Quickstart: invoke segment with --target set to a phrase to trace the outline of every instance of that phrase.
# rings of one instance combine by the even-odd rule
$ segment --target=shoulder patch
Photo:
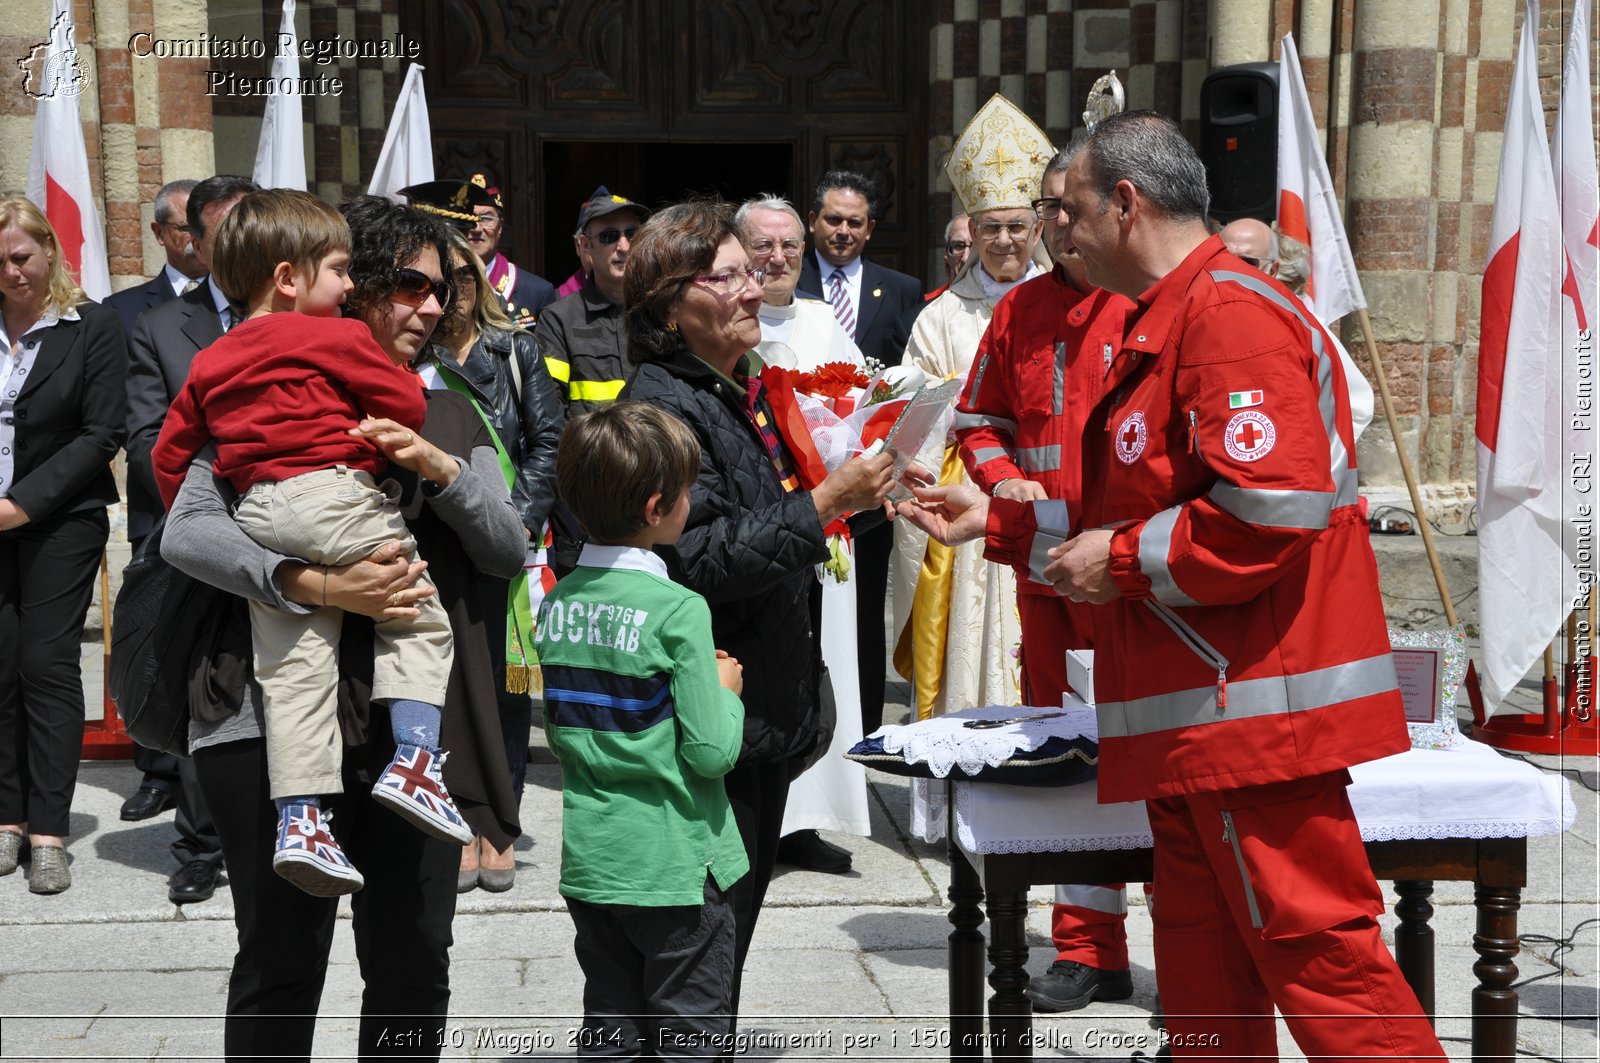
[[[1272,450],[1276,439],[1276,429],[1271,419],[1262,410],[1248,409],[1234,415],[1227,424],[1224,435],[1224,446],[1230,457],[1237,461],[1252,462],[1262,459]]]
[[[1148,442],[1148,431],[1143,411],[1135,411],[1126,417],[1116,431],[1114,442],[1116,456],[1122,463],[1130,465],[1141,456]]]

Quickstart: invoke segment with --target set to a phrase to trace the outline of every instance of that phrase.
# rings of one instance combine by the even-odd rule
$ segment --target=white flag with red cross
[[[1348,243],[1334,187],[1323,154],[1292,34],[1286,34],[1281,40],[1278,122],[1278,225],[1281,232],[1310,248],[1310,268],[1304,301],[1321,321],[1330,325],[1348,313],[1367,307]]]
[[[1584,341],[1579,334],[1593,331],[1600,308],[1600,191],[1597,187],[1596,145],[1593,133],[1590,84],[1588,0],[1580,0],[1573,8],[1569,42],[1564,64],[1558,118],[1551,140],[1565,252],[1569,262],[1562,290],[1567,300],[1565,350],[1575,352]]]
[[[1577,593],[1577,574],[1563,532],[1571,499],[1560,321],[1566,258],[1537,77],[1538,0],[1528,0],[1507,111],[1487,263],[1483,279],[1476,425],[1478,469],[1478,536],[1482,681],[1486,711],[1492,712],[1532,667],[1557,632]]]
[[[50,31],[43,65],[33,64],[24,89],[36,100],[37,108],[25,195],[49,217],[67,265],[80,286],[92,299],[103,300],[112,293],[104,230],[94,200],[78,103],[89,78],[77,52],[70,0],[53,0]]]

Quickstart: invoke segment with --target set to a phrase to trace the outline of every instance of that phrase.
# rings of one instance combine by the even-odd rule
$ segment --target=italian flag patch
[[[1229,392],[1229,409],[1238,409],[1252,407],[1261,405],[1264,400],[1264,392],[1259,390]]]

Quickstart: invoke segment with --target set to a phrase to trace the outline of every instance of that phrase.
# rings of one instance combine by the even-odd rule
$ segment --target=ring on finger
[[[397,607],[400,603],[400,596],[399,592],[393,592],[389,598],[389,605],[392,607]]]

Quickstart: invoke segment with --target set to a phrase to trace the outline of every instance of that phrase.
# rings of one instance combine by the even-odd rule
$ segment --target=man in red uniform
[[[1052,273],[1024,283],[997,304],[956,410],[955,433],[968,475],[986,495],[1034,503],[1037,522],[1064,532],[1081,511],[1081,438],[1088,413],[1098,400],[1110,355],[1120,342],[1129,300],[1088,284],[1082,260],[1068,250],[1067,217],[1059,207],[1072,151],[1060,151],[1044,169],[1040,199],[1034,204],[1054,266]],[[1124,1000],[1133,994],[1127,947],[1124,883],[1057,886],[1051,934],[1057,954],[1048,971],[1030,981],[1027,992],[1037,1011],[1074,1011],[1096,1000]],[[1091,647],[1092,616],[1088,605],[1067,602],[1043,576],[1041,569],[1017,577],[1025,703],[1058,706],[1067,685],[1064,650]]]
[[[1131,112],[1101,121],[1067,171],[1062,207],[1091,282],[1136,299],[1101,400],[1088,421],[1083,532],[1052,550],[1027,505],[936,490],[921,492],[936,508],[918,522],[943,539],[987,533],[989,557],[1022,567],[1041,550],[1055,557],[1044,572],[1068,598],[1102,605],[1095,612],[1101,801],[1146,800],[1161,898],[1152,911],[1158,979],[1175,1057],[1276,1058],[1273,1007],[1282,1013],[1301,1050],[1309,1057],[1439,1059],[1445,1055],[1379,934],[1382,905],[1346,794],[1347,767],[1408,748],[1370,545],[1358,513],[1350,415],[1342,370],[1324,331],[1292,294],[1232,256],[1202,224],[1208,204],[1204,169],[1172,121],[1150,112]]]

